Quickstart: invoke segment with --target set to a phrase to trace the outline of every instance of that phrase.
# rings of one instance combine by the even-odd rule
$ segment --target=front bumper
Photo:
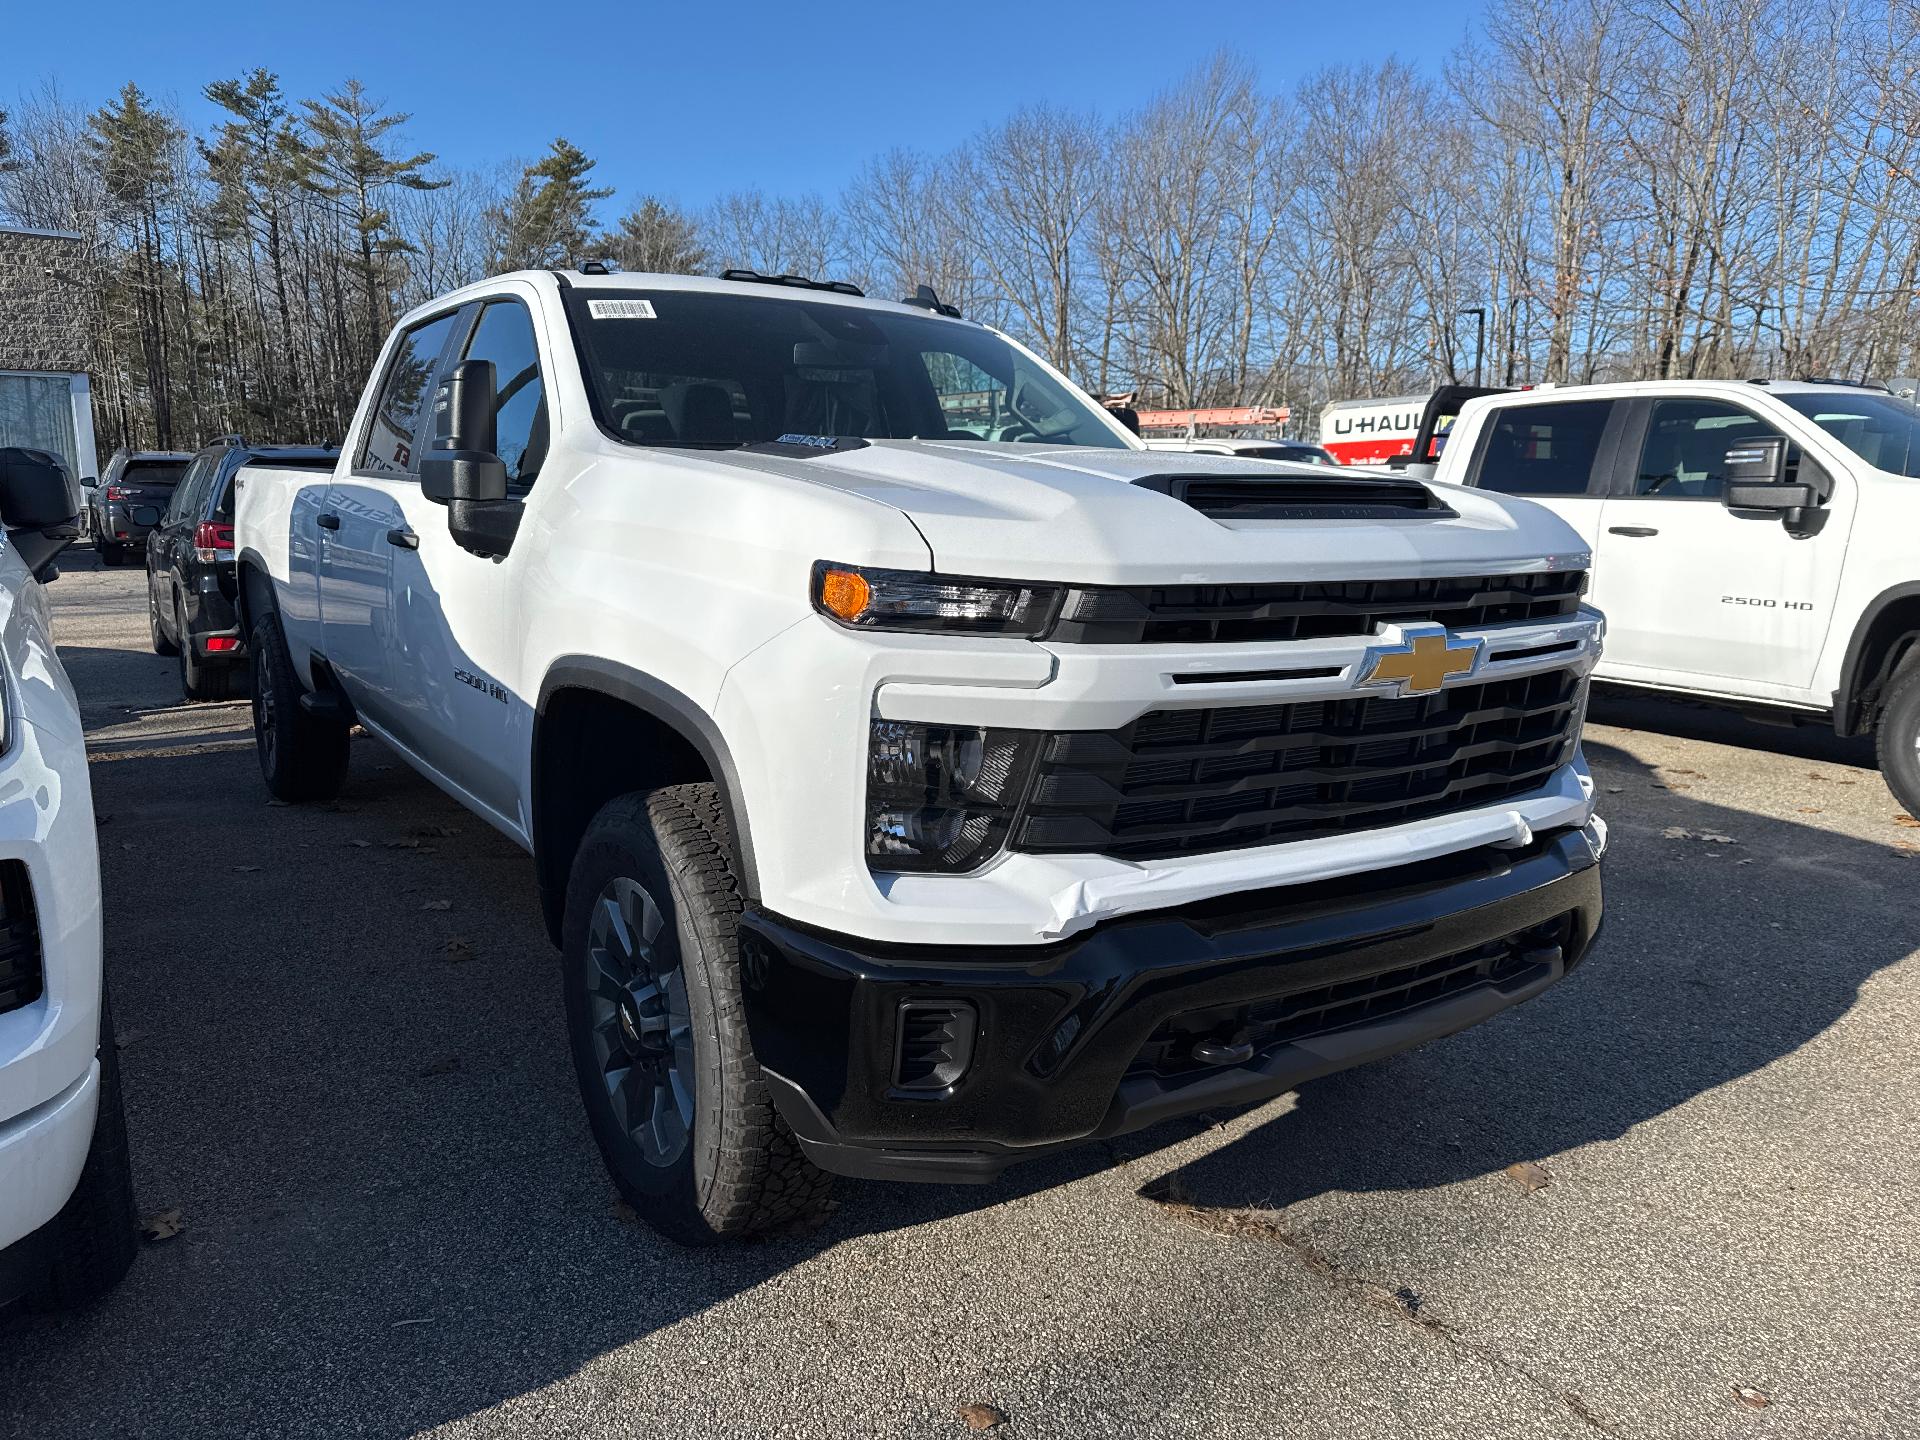
[[[778,1106],[813,1161],[836,1173],[903,1180],[986,1181],[1017,1160],[1208,1108],[1266,1100],[1308,1080],[1455,1032],[1549,989],[1584,958],[1601,924],[1600,830],[1565,829],[1517,850],[1480,849],[1304,887],[1247,892],[1108,923],[1058,944],[1000,950],[876,944],[823,934],[755,910],[742,920],[743,989],[752,1041]],[[965,1073],[937,1092],[903,1088],[902,1018],[947,1008],[969,1027]]]

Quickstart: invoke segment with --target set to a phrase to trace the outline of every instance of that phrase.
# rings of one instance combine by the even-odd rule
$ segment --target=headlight
[[[872,723],[869,749],[867,853],[870,867],[877,870],[958,873],[977,868],[1002,848],[1026,786],[1040,735],[1032,732],[919,724],[875,719]]]
[[[977,633],[1037,636],[1049,629],[1060,605],[1061,587],[856,567],[822,561],[813,566],[812,602],[819,612],[850,628],[890,631]]]

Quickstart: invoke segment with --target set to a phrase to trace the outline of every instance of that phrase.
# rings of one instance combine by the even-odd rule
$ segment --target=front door
[[[392,546],[386,666],[396,688],[414,698],[401,739],[424,754],[467,794],[521,828],[518,799],[533,697],[521,693],[520,636],[508,633],[506,594],[518,558],[512,554],[499,561],[470,554],[455,544],[448,530],[448,509],[427,499],[416,484],[399,496],[402,533]],[[447,367],[468,359],[492,361],[496,375],[495,447],[506,468],[510,496],[522,498],[533,484],[548,448],[548,410],[531,313],[518,299],[498,298],[485,303],[465,340],[449,352]]]
[[[1728,401],[1675,397],[1650,402],[1640,443],[1622,452],[1637,457],[1603,505],[1592,599],[1608,618],[1604,669],[1632,679],[1686,686],[1690,676],[1716,678],[1714,689],[1782,700],[1809,686],[1838,586],[1853,504],[1852,484],[1831,479],[1795,445],[1789,445],[1789,478],[1804,475],[1832,492],[1813,525],[1791,531],[1776,512],[1733,512],[1722,503],[1726,450],[1740,442],[1782,433],[1761,416]]]

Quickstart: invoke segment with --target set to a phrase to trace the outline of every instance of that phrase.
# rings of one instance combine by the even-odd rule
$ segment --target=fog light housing
[[[1035,732],[927,724],[874,719],[870,732],[866,849],[871,869],[959,874],[978,868],[1003,848],[1030,775],[1039,737]]]

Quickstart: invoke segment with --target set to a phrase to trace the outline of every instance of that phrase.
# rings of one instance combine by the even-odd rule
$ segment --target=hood
[[[878,441],[860,448],[807,455],[740,450],[705,454],[710,463],[755,470],[864,497],[899,510],[921,531],[940,573],[1090,584],[1165,584],[1298,579],[1366,579],[1530,568],[1547,558],[1584,566],[1587,547],[1569,526],[1541,506],[1462,487],[1426,484],[1446,508],[1382,518],[1215,519],[1145,480],[1193,476],[1295,482],[1306,488],[1343,477],[1330,467],[1165,452],[943,441]]]

